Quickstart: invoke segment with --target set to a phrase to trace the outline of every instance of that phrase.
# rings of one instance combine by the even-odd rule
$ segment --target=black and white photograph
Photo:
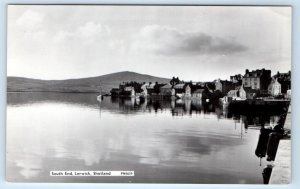
[[[15,183],[151,183],[198,184],[289,184],[291,180],[291,143],[292,91],[291,86],[292,64],[292,6],[241,6],[161,5],[49,5],[7,5],[7,97],[6,120],[6,181]]]

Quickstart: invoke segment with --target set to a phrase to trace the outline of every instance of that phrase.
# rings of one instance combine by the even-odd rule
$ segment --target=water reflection
[[[104,97],[102,101],[98,102],[95,94],[31,93],[8,93],[7,161],[8,165],[7,172],[9,180],[14,181],[81,182],[129,182],[213,183],[263,183],[261,172],[266,163],[262,161],[262,168],[258,164],[254,154],[259,134],[259,129],[263,125],[273,125],[277,119],[277,115],[267,114],[261,115],[241,114],[233,113],[214,104],[193,100],[175,100],[149,99],[137,100],[133,98],[116,98]],[[57,178],[49,177],[49,170],[71,170],[135,170],[137,175],[133,178],[91,178]]]
[[[261,126],[274,125],[279,119],[278,115],[282,114],[284,112],[265,112],[259,115],[253,114],[240,114],[231,112],[213,103],[208,103],[195,99],[182,100],[182,99],[173,100],[157,99],[143,99],[138,101],[134,98],[128,98],[106,97],[99,103],[95,98],[95,94],[83,93],[84,94],[68,93],[9,93],[7,96],[7,102],[9,106],[24,106],[39,103],[45,103],[49,102],[56,103],[63,103],[72,104],[99,109],[99,107],[103,110],[107,109],[116,113],[133,114],[141,112],[150,112],[154,111],[156,113],[160,111],[170,110],[172,116],[180,116],[196,114],[208,114],[213,113],[220,119],[226,118],[227,119],[240,120],[241,118],[246,130],[250,126]]]

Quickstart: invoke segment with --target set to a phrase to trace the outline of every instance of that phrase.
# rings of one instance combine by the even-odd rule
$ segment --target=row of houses
[[[190,81],[188,82],[181,81],[177,78],[173,78],[169,83],[162,84],[157,82],[153,83],[124,82],[118,86],[120,87],[111,89],[111,96],[154,96],[158,95],[163,96],[176,96],[180,98],[199,98],[203,99],[210,98],[213,96],[217,96],[222,97],[222,96],[237,97],[245,99],[252,99],[261,96],[271,96],[290,95],[291,79],[291,72],[285,73],[278,73],[271,77],[271,70],[267,70],[263,69],[250,71],[247,68],[244,75],[238,74],[230,77],[230,80],[223,80],[219,79],[212,82],[194,82]]]
[[[150,82],[148,83],[125,82],[119,85],[119,88],[113,88],[111,91],[111,95],[114,96],[141,96],[145,97],[150,96],[175,96],[179,98],[195,98],[199,99],[208,98],[215,92],[214,83],[210,82],[205,82],[207,83],[201,82],[196,83],[190,82],[185,82],[181,81],[181,82],[172,85],[169,83],[165,84],[161,84],[157,82],[153,83]]]

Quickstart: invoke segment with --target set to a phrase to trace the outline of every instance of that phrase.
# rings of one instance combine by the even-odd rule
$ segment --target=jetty
[[[289,184],[291,181],[291,140],[292,139],[289,138],[285,139],[281,139],[279,143],[278,149],[275,161],[274,160],[274,165],[270,179],[269,185],[270,184]],[[285,131],[286,130],[291,130],[291,122],[292,124],[291,117],[291,106],[290,104],[288,111],[284,126]]]

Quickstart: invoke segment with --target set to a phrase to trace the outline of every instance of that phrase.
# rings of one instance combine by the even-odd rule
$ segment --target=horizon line
[[[133,71],[131,71],[125,70],[127,71],[123,71],[113,72],[101,75],[92,76],[82,77],[74,78],[56,79],[50,79],[34,78],[22,76],[7,75],[6,77],[8,78],[9,77],[22,78],[38,80],[49,81],[59,81],[72,80],[83,79],[94,78],[108,75],[113,74],[122,73],[127,72],[132,73],[149,76],[153,77],[157,77],[163,79],[169,79],[171,80],[173,78],[168,78],[160,76],[151,75],[137,72]],[[191,82],[189,81],[200,82],[206,82],[213,81],[219,79],[223,80],[227,80],[228,76],[227,77],[226,79],[217,78],[211,79],[213,80],[199,81],[195,80],[191,80],[179,79],[185,82]],[[251,71],[266,69],[264,68],[260,69],[252,69]],[[287,73],[289,72],[284,72],[276,71],[275,73],[279,72],[280,73]],[[240,74],[242,75],[244,74],[238,73],[237,73],[232,76]],[[172,77],[176,77],[178,76],[174,76]],[[249,71],[251,70],[249,69],[248,69]],[[290,70],[289,70],[289,71],[293,72]],[[245,70],[247,70],[246,68]],[[268,70],[267,68],[266,70]]]

